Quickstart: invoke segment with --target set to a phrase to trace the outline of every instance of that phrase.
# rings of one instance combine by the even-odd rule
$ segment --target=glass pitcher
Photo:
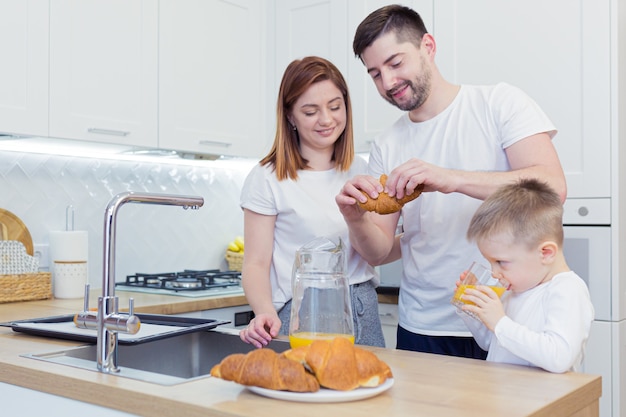
[[[338,244],[327,238],[317,238],[301,247],[296,253],[292,274],[292,289],[293,295],[290,320],[289,336],[291,347],[305,346],[318,339],[331,339],[335,337],[346,337],[354,343],[354,337],[352,311],[349,284],[346,275],[346,257],[343,242],[338,237]]]

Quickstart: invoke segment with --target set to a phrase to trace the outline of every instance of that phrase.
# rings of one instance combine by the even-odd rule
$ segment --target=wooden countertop
[[[393,415],[456,416],[570,416],[587,417],[598,416],[598,399],[601,394],[601,380],[599,376],[572,373],[552,374],[541,370],[460,358],[378,348],[371,349],[390,365],[394,373],[394,386],[383,394],[366,400],[345,403],[309,404],[281,401],[258,396],[239,385],[210,377],[172,386],[162,386],[106,374],[25,358],[21,354],[43,352],[79,345],[80,343],[38,337],[13,332],[10,328],[0,327],[0,381],[144,416],[198,416],[261,417],[339,415],[354,417],[366,414],[384,416]],[[199,299],[120,292],[120,305],[125,305],[129,294],[134,295],[136,312],[160,314],[180,313],[246,303],[241,295],[219,299]],[[82,309],[82,300],[44,300],[28,302],[0,304],[0,322],[72,313]]]

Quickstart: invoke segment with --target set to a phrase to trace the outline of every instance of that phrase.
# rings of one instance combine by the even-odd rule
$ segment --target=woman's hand
[[[246,328],[241,330],[239,335],[242,341],[253,345],[257,348],[261,348],[269,343],[272,339],[278,335],[282,322],[276,314],[260,314],[253,319],[252,319]]]
[[[357,203],[359,202],[364,203],[368,200],[363,194],[364,191],[373,198],[377,198],[379,193],[383,191],[383,187],[378,180],[371,176],[365,175],[358,175],[346,182],[335,199],[340,211],[346,220],[357,219],[363,216],[365,212]]]

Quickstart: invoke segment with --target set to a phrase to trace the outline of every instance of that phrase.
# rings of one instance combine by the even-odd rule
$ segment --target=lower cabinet
[[[398,321],[398,304],[393,304],[379,303],[379,314],[382,326],[383,334],[385,340],[386,348],[391,349],[396,349],[396,340]]]
[[[67,398],[38,391],[0,382],[0,399],[2,399],[2,414],[6,416],[27,416],[44,415],[48,417],[87,416],[92,417],[135,417],[136,415]]]

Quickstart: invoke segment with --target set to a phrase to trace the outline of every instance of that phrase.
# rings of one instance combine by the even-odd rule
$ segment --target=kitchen
[[[0,105],[0,132],[78,140],[97,148],[98,157],[88,157],[64,141],[55,142],[52,150],[44,146],[53,141],[22,140],[26,148],[16,149],[11,140],[2,141],[6,147],[0,154],[2,207],[20,215],[30,229],[36,244],[47,244],[49,231],[65,229],[65,208],[70,204],[75,207],[76,229],[88,231],[90,282],[98,288],[101,274],[102,210],[114,193],[129,190],[204,195],[205,207],[196,213],[165,209],[150,211],[149,217],[140,207],[127,206],[120,217],[118,270],[120,276],[141,272],[224,267],[223,252],[228,241],[241,232],[241,215],[238,205],[238,190],[249,167],[268,147],[271,137],[277,76],[292,57],[308,54],[326,55],[347,75],[354,101],[357,147],[366,152],[369,140],[398,115],[378,98],[360,63],[350,54],[351,33],[364,14],[385,2],[309,1],[240,1],[249,11],[242,17],[226,2],[208,2],[203,8],[193,1],[161,1],[106,3],[128,19],[115,32],[116,49],[97,44],[74,45],[87,58],[68,68],[72,51],[66,44],[69,28],[86,30],[86,25],[62,8],[80,10],[98,22],[107,22],[96,1],[91,12],[72,2],[0,2],[1,7],[17,7],[19,17],[29,13],[31,25],[20,27],[18,18],[2,27],[1,50],[15,53],[15,65],[3,66],[0,91],[10,91],[32,107],[10,102]],[[624,29],[623,11],[617,1],[529,2],[513,6],[494,1],[474,1],[471,7],[454,1],[416,1],[405,2],[421,12],[438,40],[440,66],[456,82],[488,83],[503,79],[524,88],[546,111],[561,130],[555,139],[568,179],[568,208],[575,224],[591,224],[609,232],[611,288],[601,307],[608,315],[597,323],[604,335],[602,358],[615,358],[607,367],[621,370],[624,332],[615,330],[624,317],[622,247],[619,241],[624,193],[618,161],[622,159],[620,120],[624,120],[623,66],[624,46],[618,42]],[[230,65],[211,65],[199,59],[199,50],[220,56],[214,45],[215,33],[230,33],[214,15],[246,20],[245,29],[263,36],[231,38],[239,54],[245,54],[247,67],[260,67],[256,73]],[[93,71],[122,72],[111,50],[123,50],[128,76],[119,78],[120,87],[105,85],[97,103],[85,99],[97,93],[78,88],[88,80],[66,78],[83,66]],[[603,380],[602,415],[626,415],[620,397],[626,376],[623,371]],[[215,112],[210,97],[231,97],[235,85],[245,91],[247,101],[221,102],[222,108],[238,108],[238,113]],[[100,120],[116,121],[109,127],[87,119],[81,110],[117,109],[115,114],[104,113]],[[28,33],[32,48],[28,57],[10,41],[12,33]],[[146,45],[125,45],[121,33],[142,26],[133,39],[160,39]],[[163,152],[159,159],[143,154],[143,148],[177,149],[183,158]],[[120,101],[142,108],[146,114],[127,111],[134,119],[125,118]],[[30,83],[17,93],[19,85],[9,81],[26,72]],[[215,86],[206,84],[206,74],[232,81]],[[208,160],[206,155],[227,153],[248,157]],[[41,91],[49,92],[49,102],[32,100]],[[69,107],[66,91],[71,91],[79,109]],[[189,31],[172,30],[180,22],[191,22]],[[142,69],[159,67],[159,72],[136,73],[131,65]],[[241,133],[242,117],[254,128]],[[328,32],[310,25],[328,21]],[[218,120],[202,120],[209,114],[219,114]],[[203,19],[212,23],[194,32]],[[148,66],[137,62],[137,49]],[[196,131],[203,131],[208,138],[193,137]],[[44,47],[47,59],[34,53]],[[314,39],[304,35],[313,31],[320,34]],[[218,143],[226,136],[233,144]],[[143,87],[137,97],[137,79]],[[233,63],[241,57],[226,55]],[[89,128],[101,129],[83,134]]]

